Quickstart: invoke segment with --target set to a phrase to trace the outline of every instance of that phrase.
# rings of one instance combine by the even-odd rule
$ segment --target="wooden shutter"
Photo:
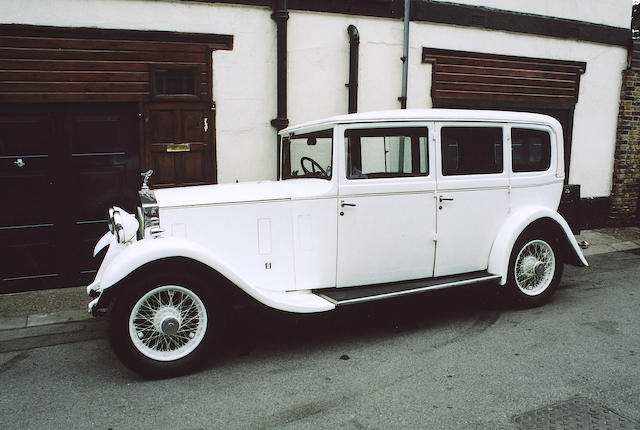
[[[462,101],[474,102],[482,101],[485,106],[487,101],[494,101],[500,105],[565,108],[573,108],[578,99],[580,76],[586,69],[586,63],[582,62],[552,60],[536,58],[497,55],[427,48],[423,48],[423,62],[433,64],[432,79],[432,97],[435,105],[460,105]]]

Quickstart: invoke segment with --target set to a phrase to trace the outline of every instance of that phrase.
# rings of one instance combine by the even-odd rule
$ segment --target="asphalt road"
[[[578,396],[587,398],[636,423],[640,422],[640,256],[628,251],[590,257],[591,268],[581,269],[567,266],[561,287],[547,306],[529,310],[512,310],[499,303],[491,288],[477,286],[351,307],[325,314],[299,316],[261,309],[242,310],[236,317],[224,351],[213,364],[196,374],[168,380],[144,380],[124,368],[113,355],[104,336],[104,323],[86,322],[3,333],[0,342],[0,429],[138,429],[245,429],[249,428],[372,429],[514,428],[513,416]]]

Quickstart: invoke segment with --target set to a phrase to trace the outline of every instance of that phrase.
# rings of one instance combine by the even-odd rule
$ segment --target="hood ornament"
[[[142,192],[147,193],[148,193],[150,189],[148,185],[148,181],[152,174],[153,174],[153,170],[149,170],[143,173],[141,173],[142,178],[143,176],[143,181],[141,189]]]

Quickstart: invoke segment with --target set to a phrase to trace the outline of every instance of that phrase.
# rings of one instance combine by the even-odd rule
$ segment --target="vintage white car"
[[[278,181],[213,185],[151,190],[144,183],[136,216],[116,207],[109,210],[109,230],[96,246],[95,254],[109,246],[94,282],[86,288],[93,299],[88,308],[94,316],[110,312],[109,334],[113,350],[128,367],[144,375],[167,376],[190,371],[217,347],[236,290],[267,306],[289,312],[305,313],[329,311],[339,306],[463,285],[493,282],[520,305],[533,306],[546,302],[560,281],[564,263],[588,265],[566,221],[557,212],[564,182],[563,136],[560,124],[549,116],[512,112],[431,109],[385,111],[338,116],[281,130]]]

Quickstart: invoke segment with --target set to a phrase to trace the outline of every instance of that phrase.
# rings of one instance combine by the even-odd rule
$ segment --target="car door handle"
[[[349,203],[345,203],[343,200],[341,203],[341,207],[349,206],[350,207],[356,207],[356,204]]]
[[[439,201],[440,203],[444,201],[453,201],[454,199],[450,197],[447,197],[439,196]]]

